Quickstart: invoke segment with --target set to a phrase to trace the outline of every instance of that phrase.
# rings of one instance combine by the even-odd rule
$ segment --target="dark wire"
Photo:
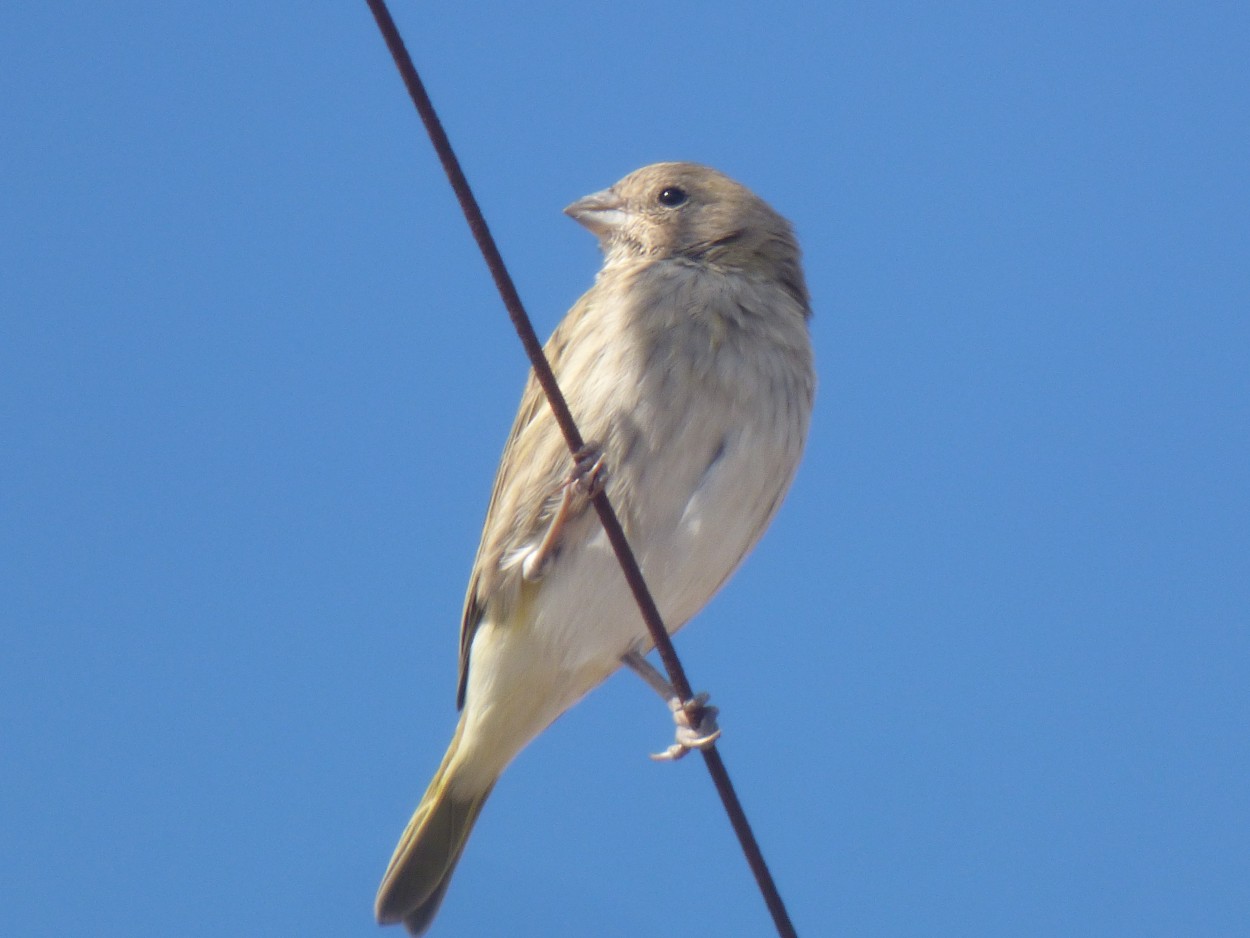
[[[384,0],[366,0],[426,129],[471,230],[571,452],[576,455],[585,445],[514,285],[478,205]],[[676,694],[684,701],[695,696],[619,521],[605,493],[601,490],[592,500]],[[700,751],[781,938],[798,937],[718,751],[713,746]]]

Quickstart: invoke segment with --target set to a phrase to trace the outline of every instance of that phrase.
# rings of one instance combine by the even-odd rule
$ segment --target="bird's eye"
[[[670,208],[677,207],[687,202],[689,197],[685,190],[679,187],[668,187],[659,192],[658,201],[663,205]]]

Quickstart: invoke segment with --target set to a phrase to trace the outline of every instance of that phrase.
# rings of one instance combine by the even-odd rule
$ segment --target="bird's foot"
[[[693,749],[704,750],[711,747],[722,734],[715,720],[719,709],[708,705],[709,694],[699,692],[692,700],[682,701],[664,676],[639,651],[633,650],[622,656],[622,662],[637,674],[666,701],[676,724],[675,742],[664,752],[650,755],[652,759],[658,761],[677,761]]]
[[[579,497],[592,498],[603,490],[607,475],[602,450],[596,443],[591,442],[584,445],[574,456],[574,464],[569,474],[560,485],[561,498],[543,539],[523,560],[521,566],[522,577],[527,581],[534,582],[543,578],[553,556],[558,552],[560,537],[574,507],[574,500]]]
[[[709,694],[700,692],[692,700],[682,701],[675,697],[667,701],[676,725],[675,741],[666,751],[649,756],[656,761],[677,761],[693,749],[705,750],[713,746],[722,734],[716,720],[718,709],[708,705]]]
[[[597,442],[589,441],[573,455],[574,463],[573,468],[563,484],[566,490],[570,490],[589,499],[596,497],[604,488],[607,476],[603,451]]]

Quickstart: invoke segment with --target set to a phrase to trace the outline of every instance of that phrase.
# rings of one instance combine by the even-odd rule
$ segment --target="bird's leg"
[[[636,651],[630,651],[622,657],[622,662],[632,670],[663,698],[672,712],[676,724],[675,741],[665,752],[651,755],[652,759],[658,761],[674,761],[683,757],[693,749],[707,750],[722,734],[716,722],[717,708],[708,705],[708,693],[700,693],[690,700],[681,700],[665,677],[642,655]]]
[[[550,561],[558,548],[560,537],[576,500],[580,496],[590,500],[603,490],[606,474],[603,454],[597,443],[589,442],[575,454],[573,468],[560,486],[561,498],[547,530],[538,546],[527,555],[522,563],[521,570],[523,578],[528,581],[536,581],[542,578]]]

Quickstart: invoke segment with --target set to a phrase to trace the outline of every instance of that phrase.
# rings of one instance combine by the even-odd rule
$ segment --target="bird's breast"
[[[653,312],[649,319],[634,311],[597,350],[588,343],[579,381],[566,383],[581,393],[573,403],[586,436],[599,442],[604,452],[609,494],[670,632],[678,629],[710,599],[756,542],[775,511],[794,474],[806,432],[811,396],[811,357],[743,327],[739,307],[724,315],[691,301],[682,311]],[[589,510],[568,530],[568,542],[541,587],[534,627],[559,636],[556,645],[572,659],[594,658],[609,667],[631,646],[649,646],[645,629],[596,516]],[[806,352],[805,326],[800,322],[802,352]]]

